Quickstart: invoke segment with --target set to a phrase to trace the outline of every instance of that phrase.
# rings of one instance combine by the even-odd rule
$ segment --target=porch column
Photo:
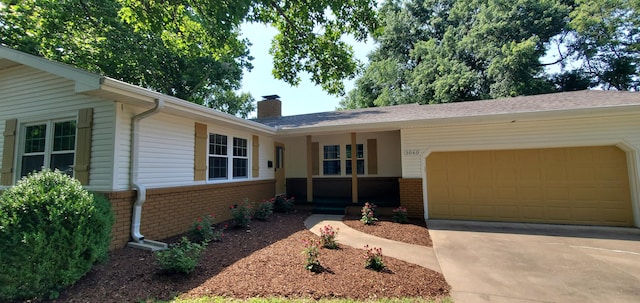
[[[352,202],[357,204],[358,200],[358,187],[357,164],[357,154],[356,133],[352,131],[351,136],[351,163],[352,171],[351,175],[352,183]]]
[[[307,192],[307,202],[313,202],[313,165],[312,136],[307,134],[306,139],[307,162],[306,168],[307,176],[306,174]]]

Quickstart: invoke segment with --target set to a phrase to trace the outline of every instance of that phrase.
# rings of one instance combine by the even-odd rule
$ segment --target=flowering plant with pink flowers
[[[364,206],[362,207],[361,212],[362,216],[360,220],[362,222],[366,225],[370,225],[375,223],[374,222],[378,220],[375,216],[375,211],[376,205],[372,203],[366,202]]]
[[[408,219],[407,210],[405,207],[400,206],[400,207],[393,209],[393,221],[397,223],[406,223]]]
[[[332,226],[328,225],[324,226],[324,227],[320,228],[320,234],[321,240],[320,240],[323,247],[331,249],[336,249],[338,248],[338,244],[335,238],[336,238],[339,229],[337,228],[334,229]]]
[[[364,256],[365,262],[365,268],[370,269],[377,271],[380,271],[385,268],[384,263],[382,259],[382,249],[377,247],[370,247],[367,245],[365,245],[366,252]]]
[[[216,229],[214,225],[215,218],[215,214],[211,213],[201,217],[198,217],[194,222],[188,232],[190,240],[194,242],[198,242],[200,243],[214,241],[214,242],[221,241],[223,237],[223,232],[224,228],[220,228]]]

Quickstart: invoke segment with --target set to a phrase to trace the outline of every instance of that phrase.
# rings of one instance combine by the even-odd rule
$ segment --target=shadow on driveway
[[[640,295],[640,229],[537,224],[477,222],[463,221],[429,220],[427,224],[434,244],[434,249],[444,275],[452,287],[452,297],[457,302],[638,302]]]

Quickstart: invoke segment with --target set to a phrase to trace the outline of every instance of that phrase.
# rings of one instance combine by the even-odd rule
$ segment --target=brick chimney
[[[281,107],[281,101],[279,95],[265,95],[267,96],[262,96],[264,100],[257,102],[257,119],[268,118],[276,118],[282,116]]]

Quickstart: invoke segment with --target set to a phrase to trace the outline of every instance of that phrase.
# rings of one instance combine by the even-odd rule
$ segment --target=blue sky
[[[252,63],[254,67],[251,72],[245,72],[243,78],[241,92],[250,92],[257,101],[262,100],[261,96],[277,94],[282,98],[282,114],[286,116],[309,113],[334,111],[342,97],[329,95],[309,80],[309,74],[301,74],[302,82],[297,87],[293,87],[281,80],[277,80],[272,76],[273,60],[268,51],[271,45],[271,41],[277,30],[262,24],[251,24],[245,23],[241,28],[243,36],[253,44],[249,50],[254,59]],[[367,62],[367,55],[373,48],[373,43],[370,39],[367,44],[357,42],[352,39],[344,39],[354,47],[356,57],[363,62]],[[346,91],[352,90],[354,84],[353,80],[345,81]],[[253,112],[249,117],[255,116]]]

